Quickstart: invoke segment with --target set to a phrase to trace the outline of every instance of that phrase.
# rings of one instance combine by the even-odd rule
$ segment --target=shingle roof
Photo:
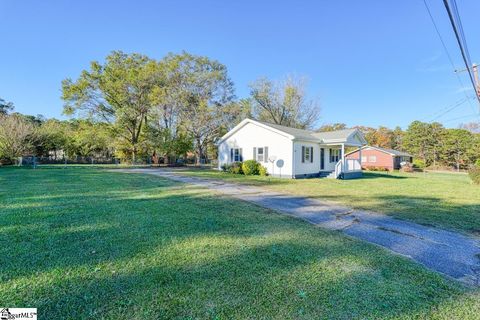
[[[373,148],[386,153],[392,154],[396,156],[403,156],[412,157],[412,155],[406,152],[404,152],[392,149],[378,147],[376,146],[367,146],[364,148]]]
[[[254,120],[265,125],[294,136],[295,139],[304,140],[309,140],[321,142],[321,143],[331,141],[344,140],[346,141],[350,135],[357,131],[357,129],[347,129],[325,132],[315,132],[307,130],[289,127],[281,125]]]
[[[325,132],[321,132],[313,133],[313,135],[323,140],[337,140],[346,139],[358,129],[344,129],[342,130],[331,131]]]
[[[319,140],[319,137],[315,136],[315,133],[311,131],[307,130],[290,127],[285,126],[256,120],[255,121],[263,124],[267,126],[271,127],[288,134],[294,136],[295,139],[316,140],[314,141]]]

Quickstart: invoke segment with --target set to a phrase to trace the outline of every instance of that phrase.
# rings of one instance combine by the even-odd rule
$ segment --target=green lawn
[[[365,172],[363,178],[351,180],[317,179],[284,179],[254,176],[235,175],[211,170],[190,170],[178,171],[186,174],[200,177],[221,179],[229,181],[263,186],[278,191],[338,202],[359,209],[365,209],[387,214],[402,219],[411,220],[422,224],[455,230],[473,235],[480,236],[480,186],[472,184],[470,178],[463,174],[441,173],[383,173]]]
[[[391,319],[424,318],[447,319],[477,319],[480,312],[480,292],[464,288],[402,257],[390,254],[381,248],[348,238],[339,233],[322,230],[304,222],[236,200],[220,197],[203,190],[148,175],[118,173],[89,168],[35,169],[1,168],[0,173],[0,305],[10,307],[37,307],[41,319],[244,319],[248,318],[271,319]],[[368,179],[363,183],[371,183],[382,180]],[[347,183],[331,181],[330,185]],[[360,180],[351,183],[362,186]]]

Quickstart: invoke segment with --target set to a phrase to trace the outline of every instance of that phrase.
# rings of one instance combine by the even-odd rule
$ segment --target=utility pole
[[[480,97],[480,82],[478,74],[478,65],[474,63],[472,66],[472,70],[473,70],[475,84],[476,84],[477,93]]]
[[[476,92],[477,97],[480,97],[480,81],[478,73],[478,65],[474,63],[473,62],[471,69],[473,72],[474,81],[475,85]],[[455,70],[455,74],[456,73],[467,71],[470,71],[467,69],[462,69],[460,70]]]

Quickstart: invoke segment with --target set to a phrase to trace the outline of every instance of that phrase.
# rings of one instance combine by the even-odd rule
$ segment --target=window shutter
[[[313,163],[313,147],[310,147],[310,162]]]
[[[264,162],[267,163],[268,161],[268,147],[266,147],[268,146],[264,147]]]
[[[230,150],[230,162],[233,162],[234,160],[234,151],[232,147]]]
[[[329,152],[330,163],[335,161],[331,160],[333,159],[333,151],[330,147]]]
[[[240,148],[239,151],[239,159],[242,163],[243,161],[243,155],[242,148]]]
[[[256,147],[253,147],[253,158],[255,161],[257,157],[256,154]]]
[[[306,162],[305,161],[305,146],[302,146],[302,163]]]

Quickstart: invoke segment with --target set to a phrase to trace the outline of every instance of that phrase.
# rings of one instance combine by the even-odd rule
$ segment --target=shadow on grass
[[[0,301],[8,305],[37,307],[42,317],[75,319],[99,317],[117,319],[126,315],[147,318],[315,318],[385,318],[426,313],[448,300],[461,297],[464,291],[402,258],[386,255],[383,250],[343,237],[338,234],[314,229],[305,223],[235,200],[215,197],[193,188],[178,190],[179,184],[152,176],[124,174],[82,169],[60,173],[25,172],[4,177],[10,192],[0,191],[2,223],[0,230],[1,255],[9,258],[2,261],[0,277]],[[39,202],[38,206],[22,208],[30,202]]]
[[[426,197],[397,195],[369,195],[368,200],[361,196],[357,196],[349,195],[349,201],[356,208],[382,213],[397,218],[415,222],[420,224],[458,231],[464,233],[480,236],[480,204],[459,204],[436,197]],[[317,197],[313,197],[322,200],[329,200],[340,203],[344,201],[344,197],[339,195],[324,195]]]

